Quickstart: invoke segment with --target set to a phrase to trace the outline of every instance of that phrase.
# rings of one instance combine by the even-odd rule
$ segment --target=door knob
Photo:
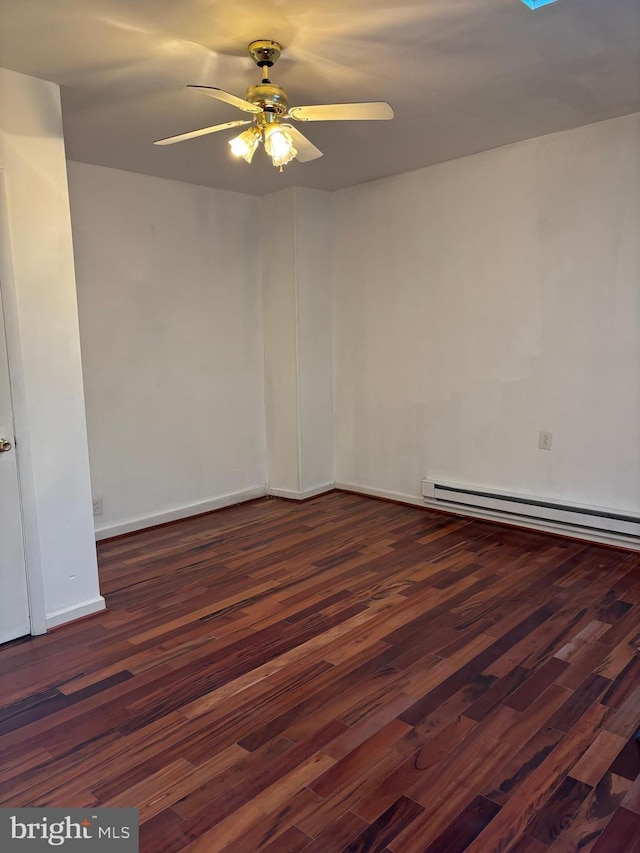
[[[0,453],[10,451],[12,448],[12,443],[8,440],[0,437]]]

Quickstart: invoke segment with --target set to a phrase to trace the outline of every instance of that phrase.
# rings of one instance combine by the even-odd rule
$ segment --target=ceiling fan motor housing
[[[247,88],[245,99],[251,103],[261,106],[263,109],[278,115],[284,115],[288,109],[288,99],[286,91],[278,85],[263,82]]]

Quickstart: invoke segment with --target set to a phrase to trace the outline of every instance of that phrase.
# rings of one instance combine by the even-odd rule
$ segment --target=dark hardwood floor
[[[634,738],[640,722],[640,555],[341,493],[334,493],[300,504],[270,498],[104,543],[99,548],[102,585],[109,611],[44,636],[1,647],[0,806],[134,806],[140,809],[142,852],[241,853],[300,851],[307,853],[487,853],[510,850],[514,853],[640,853],[640,748]]]

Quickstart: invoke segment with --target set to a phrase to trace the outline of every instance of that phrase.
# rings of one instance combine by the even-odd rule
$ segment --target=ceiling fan
[[[253,115],[252,119],[231,121],[172,136],[155,141],[155,145],[167,145],[248,124],[252,126],[229,141],[233,154],[250,163],[258,146],[262,142],[274,165],[282,172],[282,167],[296,157],[302,163],[321,157],[323,153],[290,123],[291,119],[298,122],[348,120],[385,120],[393,118],[394,112],[387,102],[374,102],[302,106],[289,108],[287,92],[269,79],[268,71],[276,62],[282,51],[281,45],[272,40],[256,40],[247,45],[249,54],[257,66],[263,70],[261,83],[248,87],[244,99],[215,87],[196,85],[187,86],[206,95],[234,106]]]

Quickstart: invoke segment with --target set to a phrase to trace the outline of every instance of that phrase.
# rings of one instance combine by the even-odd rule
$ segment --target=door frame
[[[25,402],[25,390],[23,354],[17,308],[18,298],[12,260],[12,247],[6,174],[0,166],[0,298],[3,310],[15,437],[15,447],[26,571],[31,635],[47,634],[44,588],[39,538],[37,506],[33,473],[34,469],[28,417]]]

